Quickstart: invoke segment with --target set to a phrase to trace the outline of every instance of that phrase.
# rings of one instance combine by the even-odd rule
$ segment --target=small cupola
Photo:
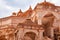
[[[16,13],[14,12],[13,11],[12,16],[16,16]]]

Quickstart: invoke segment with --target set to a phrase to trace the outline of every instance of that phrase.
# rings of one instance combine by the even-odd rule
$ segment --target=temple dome
[[[14,12],[13,11],[12,16],[16,16],[16,13]]]

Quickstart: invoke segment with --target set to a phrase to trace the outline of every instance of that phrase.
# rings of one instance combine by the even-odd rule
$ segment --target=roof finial
[[[43,1],[46,2],[46,0]]]
[[[18,13],[22,13],[21,8]]]
[[[30,5],[29,9],[32,10],[31,6]]]

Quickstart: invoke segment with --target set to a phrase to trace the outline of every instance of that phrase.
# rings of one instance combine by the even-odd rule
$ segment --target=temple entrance
[[[36,34],[32,32],[27,32],[24,36],[24,40],[35,40]]]

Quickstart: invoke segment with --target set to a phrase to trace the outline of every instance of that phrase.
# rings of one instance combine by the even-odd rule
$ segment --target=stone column
[[[38,18],[38,24],[41,25],[42,25],[41,18]]]
[[[20,29],[17,34],[17,40],[22,40],[23,38],[23,29]]]
[[[43,40],[44,36],[43,38],[43,34],[44,30],[42,29],[40,30],[39,31],[38,37],[39,35],[38,40]]]
[[[50,35],[53,40],[54,38],[54,29],[55,28],[51,27],[51,32],[50,30],[51,34]]]

